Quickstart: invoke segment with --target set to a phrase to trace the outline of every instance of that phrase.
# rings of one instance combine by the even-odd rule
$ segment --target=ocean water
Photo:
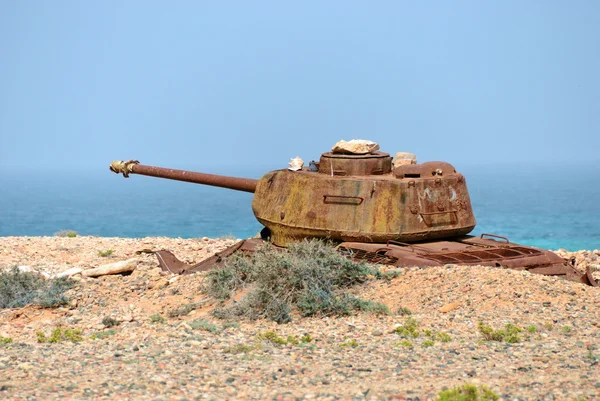
[[[73,229],[81,235],[132,237],[161,236],[189,238],[233,235],[242,238],[255,235],[262,227],[254,218],[251,208],[252,194],[211,187],[138,176],[127,179],[115,176],[104,167],[84,172],[59,171],[29,172],[0,171],[0,236],[36,236],[51,235],[63,229]],[[497,166],[455,165],[466,177],[473,207],[478,224],[472,234],[491,233],[508,237],[513,242],[549,249],[563,248],[573,250],[600,248],[600,179],[594,165],[559,165],[549,163],[545,165]],[[249,172],[229,167],[226,174],[257,178],[268,169]]]

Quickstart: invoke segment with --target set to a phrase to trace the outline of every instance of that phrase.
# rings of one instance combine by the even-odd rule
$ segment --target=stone
[[[304,160],[299,157],[295,157],[290,160],[288,170],[292,171],[296,171],[301,170],[304,164]]]
[[[353,139],[349,141],[342,140],[336,143],[332,149],[332,153],[353,154],[367,154],[375,152],[379,149],[379,145],[373,141],[358,139]]]
[[[167,287],[170,283],[170,280],[168,280],[165,278],[160,278],[155,284],[158,289],[162,289]]]
[[[393,160],[393,167],[395,168],[402,165],[412,164],[416,164],[417,163],[417,159],[415,154],[410,153],[406,152],[397,152],[394,157]]]
[[[447,313],[453,310],[459,306],[461,304],[458,302],[452,302],[454,303],[447,304],[441,307],[439,310],[440,313]]]
[[[193,328],[191,326],[184,322],[179,325],[179,327],[183,328],[184,330],[193,331]]]
[[[378,329],[374,329],[376,330],[373,330],[372,335],[375,336],[382,336],[383,334],[384,333],[380,330]]]

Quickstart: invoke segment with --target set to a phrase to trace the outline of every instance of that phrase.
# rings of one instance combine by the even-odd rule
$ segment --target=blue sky
[[[447,160],[458,165],[469,163],[501,164],[552,161],[600,162],[600,1],[529,1],[379,1],[375,2],[321,1],[290,2],[106,1],[0,2],[0,169],[106,169],[110,160],[136,158],[147,164],[210,170],[227,165],[285,165],[292,156],[313,160],[341,139],[363,138],[377,141],[386,152],[406,151],[415,152],[420,160]]]

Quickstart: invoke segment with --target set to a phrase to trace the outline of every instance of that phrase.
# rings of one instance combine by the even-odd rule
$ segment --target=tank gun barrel
[[[130,160],[128,161],[113,161],[110,165],[110,170],[117,174],[122,173],[126,178],[131,174],[143,175],[174,180],[219,187],[253,193],[255,192],[258,180],[254,179],[226,176],[187,171],[139,164],[138,160]]]

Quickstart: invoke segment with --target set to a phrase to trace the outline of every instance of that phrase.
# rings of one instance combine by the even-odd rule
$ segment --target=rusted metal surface
[[[395,177],[401,179],[437,177],[440,178],[446,175],[456,173],[455,168],[450,163],[437,161],[427,162],[420,164],[407,164],[396,167],[393,172]]]
[[[328,152],[321,155],[319,166],[319,173],[334,176],[356,176],[379,175],[390,174],[392,165],[392,159],[387,153],[381,152],[377,152],[365,155],[357,155],[339,154]]]
[[[364,261],[372,264],[393,265],[399,267],[419,267],[448,265],[489,266],[505,269],[524,270],[535,274],[548,275],[592,286],[598,286],[588,267],[584,273],[578,272],[572,262],[565,260],[552,252],[512,243],[500,237],[500,241],[482,237],[466,236],[449,240],[424,242],[413,244],[391,241],[384,244],[373,244],[357,242],[342,242],[337,247],[338,252],[356,261]],[[146,250],[142,252],[151,252],[156,254],[162,270],[177,274],[187,274],[206,271],[223,266],[227,259],[235,253],[249,256],[260,246],[269,243],[261,239],[254,238],[241,241],[201,262],[194,265],[185,264],[176,258],[171,252],[164,250],[154,252]],[[274,249],[286,250],[282,248],[273,246]]]
[[[313,237],[328,238],[333,240],[378,243],[394,240],[406,242],[467,235],[476,225],[466,184],[463,176],[455,171],[452,165],[442,162],[425,163],[420,167],[421,175],[397,177],[393,174],[350,175],[326,174],[328,168],[322,157],[318,171],[305,170],[296,172],[281,170],[268,173],[259,180],[252,205],[256,218],[271,231],[271,240],[278,246],[286,246],[291,242]],[[371,167],[372,160],[367,157],[337,155],[332,159],[340,163],[334,168],[343,169],[350,165],[363,163]]]
[[[157,257],[161,270],[176,274],[189,274],[207,271],[215,268],[220,267],[224,264],[228,257],[235,253],[250,254],[256,250],[261,245],[267,243],[261,239],[254,238],[239,241],[233,245],[196,264],[191,265],[185,263],[180,260],[171,252],[167,250],[162,250],[156,251],[145,249],[137,252],[140,253],[154,253]]]
[[[535,274],[550,275],[585,284],[594,286],[598,285],[591,275],[588,268],[585,273],[578,272],[572,264],[552,252],[509,242],[505,237],[498,237],[499,241],[489,238],[490,234],[483,234],[479,237],[467,236],[444,240],[421,242],[411,244],[393,241],[389,241],[384,244],[368,244],[356,242],[344,242],[338,246],[338,250],[343,254],[355,260],[361,260],[371,263],[394,265],[400,267],[425,266],[442,266],[447,264],[481,266],[489,266],[519,270],[524,270]]]
[[[126,177],[130,174],[136,174],[181,181],[226,188],[236,190],[254,193],[258,180],[252,179],[217,175],[195,172],[144,165],[135,163],[137,161],[130,161],[124,171],[115,168],[111,164],[111,171],[117,173],[122,173]],[[126,164],[128,162],[121,162]]]

